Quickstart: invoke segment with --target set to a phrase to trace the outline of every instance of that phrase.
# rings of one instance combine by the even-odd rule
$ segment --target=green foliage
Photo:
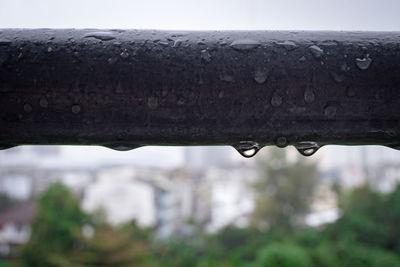
[[[266,157],[260,165],[263,175],[255,182],[256,210],[252,217],[253,227],[241,228],[229,226],[214,234],[207,235],[196,232],[195,236],[188,238],[173,238],[169,240],[155,240],[153,229],[143,229],[133,221],[118,228],[111,227],[104,221],[105,215],[100,211],[92,215],[86,215],[80,210],[78,201],[62,184],[56,184],[49,188],[38,201],[38,209],[32,228],[32,238],[22,251],[20,262],[22,266],[110,266],[221,267],[308,266],[328,267],[341,266],[365,266],[369,267],[386,266],[400,266],[400,185],[391,194],[380,194],[367,185],[350,191],[343,190],[337,187],[342,215],[339,220],[323,228],[305,228],[298,220],[307,213],[317,172],[315,164],[306,164],[299,161],[289,162],[283,153],[273,151],[271,158]],[[89,224],[94,230],[89,235],[82,230]],[[258,226],[268,224],[270,228],[265,231]],[[282,210],[282,206],[288,208],[290,212]]]
[[[81,227],[86,218],[85,214],[81,211],[78,202],[63,184],[58,183],[53,185],[42,195],[38,201],[38,209],[32,227],[32,232],[30,240],[23,250],[22,255],[22,264],[29,266],[56,266],[51,263],[51,258],[55,255],[64,253],[73,247],[75,238],[73,232]]]
[[[277,243],[273,243],[260,250],[254,266],[255,267],[273,266],[278,267],[308,267],[311,263],[310,258],[306,250],[299,246],[293,244]]]
[[[259,179],[252,185],[256,196],[255,203],[255,210],[252,216],[252,224],[257,228],[266,226],[276,233],[281,233],[284,235],[298,227],[309,210],[314,191],[318,181],[317,176],[317,166],[313,163],[308,163],[302,159],[298,159],[295,161],[289,161],[284,150],[270,148],[269,153],[265,154],[258,162],[260,173]]]

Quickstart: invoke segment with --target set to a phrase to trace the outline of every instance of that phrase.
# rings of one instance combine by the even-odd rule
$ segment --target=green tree
[[[76,246],[72,249],[59,257],[53,259],[57,266],[65,267],[88,266],[133,266],[142,267],[155,266],[155,262],[152,258],[151,251],[148,243],[140,238],[133,237],[127,229],[115,228],[108,226],[102,226],[95,228],[86,225],[83,229],[88,228],[88,230],[76,231],[75,235],[76,239]]]
[[[302,224],[304,217],[309,211],[310,206],[316,186],[318,181],[317,176],[318,175],[316,163],[300,158],[290,161],[287,156],[286,151],[281,149],[270,148],[268,152],[258,159],[259,177],[252,185],[255,195],[255,208],[251,220],[252,224],[258,228],[266,226],[278,234],[284,234],[289,233]]]
[[[273,243],[260,250],[256,261],[254,267],[274,266],[275,267],[307,267],[311,266],[311,261],[307,251],[299,246],[293,244],[277,243]]]
[[[59,183],[53,185],[39,198],[37,212],[33,223],[31,236],[29,241],[23,249],[21,259],[22,265],[29,266],[57,266],[51,262],[58,255],[62,255],[67,251],[73,248],[75,241],[75,233],[76,229],[81,229],[86,217],[79,207],[79,203],[66,187]]]

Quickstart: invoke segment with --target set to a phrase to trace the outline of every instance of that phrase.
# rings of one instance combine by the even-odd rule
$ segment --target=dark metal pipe
[[[0,33],[0,144],[3,148],[23,144],[84,144],[109,146],[121,150],[144,145],[213,145],[228,144],[233,145],[246,156],[250,155],[264,145],[275,144],[282,147],[293,143],[304,154],[312,154],[323,144],[379,144],[396,147],[400,142],[400,32],[322,32],[234,31],[184,32],[124,30],[67,30],[37,29],[33,30],[3,29]]]

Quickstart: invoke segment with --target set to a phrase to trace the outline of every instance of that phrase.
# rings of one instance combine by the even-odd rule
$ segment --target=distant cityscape
[[[254,197],[249,185],[258,175],[254,160],[243,158],[230,147],[190,147],[169,149],[172,155],[168,156],[168,150],[157,149],[129,152],[113,152],[109,150],[110,154],[119,153],[116,157],[108,157],[105,149],[99,152],[98,148],[57,146],[20,146],[0,152],[0,193],[19,202],[14,208],[0,213],[0,254],[7,254],[8,246],[14,244],[22,244],[29,240],[30,226],[36,207],[34,199],[54,183],[59,182],[67,186],[79,199],[83,210],[90,212],[103,211],[109,224],[116,225],[133,220],[143,227],[154,227],[158,238],[167,238],[173,236],[190,236],[193,229],[188,222],[192,221],[209,232],[215,232],[228,225],[247,226],[250,215],[254,207]],[[377,146],[361,147],[346,147],[332,146],[323,148],[309,160],[318,161],[321,181],[312,207],[312,211],[306,219],[307,224],[314,226],[334,221],[339,215],[336,196],[332,191],[332,184],[336,183],[345,188],[353,188],[367,182],[379,191],[390,192],[400,180],[400,151]],[[287,148],[287,155],[292,160],[296,160],[299,155],[293,148]],[[135,156],[142,159],[136,161]]]

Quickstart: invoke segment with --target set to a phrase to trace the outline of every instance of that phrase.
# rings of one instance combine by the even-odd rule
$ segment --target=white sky
[[[61,28],[117,28],[190,29],[194,30],[209,29],[221,30],[226,29],[248,30],[257,29],[310,30],[400,30],[400,21],[399,17],[400,5],[400,0],[263,0],[204,0],[200,1],[188,0],[146,0],[142,1],[128,0],[70,0],[66,1],[48,0],[0,0],[0,28],[13,27],[36,28],[40,27]]]
[[[201,30],[303,30],[341,30],[400,31],[400,0],[298,0],[204,0],[200,1],[188,0],[148,0],[144,1],[126,0],[70,0],[66,1],[48,0],[0,0],[0,28],[127,28],[150,29]],[[68,147],[65,152],[68,157],[82,163],[88,161],[92,162],[107,155],[111,158],[124,158],[133,162],[138,161],[171,166],[182,161],[181,149],[177,147],[145,147],[131,152],[119,153],[104,148]]]

